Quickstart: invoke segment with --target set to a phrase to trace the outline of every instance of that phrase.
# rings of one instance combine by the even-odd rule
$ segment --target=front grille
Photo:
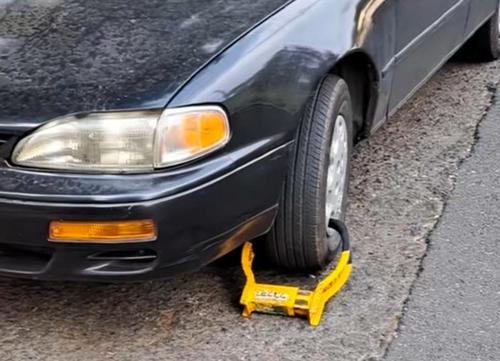
[[[5,134],[0,132],[0,146],[4,143],[8,141],[12,136],[12,134]]]
[[[138,250],[106,251],[92,254],[87,257],[88,260],[95,263],[95,267],[92,267],[94,274],[101,274],[105,275],[106,273],[123,274],[143,273],[153,268],[157,261],[157,254],[154,250],[148,249],[140,249]]]
[[[10,153],[11,153],[11,148],[8,144],[7,142],[15,137],[13,135],[12,133],[7,133],[4,131],[3,133],[0,129],[0,163],[3,167],[4,163],[4,160],[8,158]]]
[[[39,273],[45,268],[46,268],[52,257],[52,250],[46,248],[38,247],[29,248],[29,247],[16,246],[0,245],[0,271],[12,273],[25,274]]]

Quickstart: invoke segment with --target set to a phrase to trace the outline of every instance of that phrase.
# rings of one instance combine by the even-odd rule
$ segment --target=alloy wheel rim
[[[347,180],[348,154],[348,136],[347,125],[344,117],[340,114],[336,119],[330,148],[328,169],[327,173],[326,196],[325,208],[326,222],[327,230],[330,219],[340,219],[342,211],[342,207],[344,199],[345,184]]]

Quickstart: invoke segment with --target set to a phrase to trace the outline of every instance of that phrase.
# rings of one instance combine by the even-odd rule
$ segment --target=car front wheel
[[[350,161],[353,145],[353,119],[352,104],[348,87],[344,80],[334,75],[330,75],[325,78],[307,107],[299,128],[280,204],[280,208],[273,227],[266,242],[267,254],[275,264],[292,270],[309,271],[323,268],[335,254],[338,249],[340,236],[327,226],[330,219],[344,220],[349,179]]]

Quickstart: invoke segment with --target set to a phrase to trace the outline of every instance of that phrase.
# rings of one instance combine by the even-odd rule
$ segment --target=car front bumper
[[[0,186],[0,275],[26,278],[52,280],[138,280],[164,277],[197,269],[236,248],[246,241],[267,232],[273,223],[285,171],[289,145],[284,145],[236,167],[231,167],[200,183],[186,187],[187,183],[197,180],[192,171],[164,178],[151,178],[150,186],[140,190],[139,184],[144,180],[139,176],[129,177],[130,187],[114,179],[110,184],[119,185],[114,188],[95,183],[95,193],[91,195],[92,182],[87,179],[72,178],[72,192],[65,175],[48,180],[35,172],[16,173],[11,170],[0,173],[0,180],[5,187]],[[58,220],[101,221],[106,220],[129,220],[150,218],[156,222],[158,230],[158,239],[152,242],[113,244],[53,243],[48,240],[49,221]],[[63,178],[65,182],[64,192],[57,194],[40,192],[43,189],[53,189],[50,185]],[[135,199],[150,198],[154,189],[163,192],[164,196],[141,200]],[[172,177],[176,179],[176,187],[171,187]],[[166,189],[176,189],[175,193],[165,193]],[[12,192],[14,186],[23,191]],[[83,189],[87,192],[85,197],[81,194]]]

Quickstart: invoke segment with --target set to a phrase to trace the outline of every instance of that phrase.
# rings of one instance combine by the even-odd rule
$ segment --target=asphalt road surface
[[[386,361],[452,360],[456,361],[487,360],[500,360],[500,242],[500,144],[498,140],[500,132],[500,103],[497,92],[494,105],[479,127],[477,143],[471,155],[460,168],[455,189],[446,207],[437,229],[431,234],[427,256],[424,260],[422,270],[411,296],[400,327],[401,333],[391,346]]]
[[[218,265],[209,267],[195,274],[164,281],[130,284],[45,283],[30,281],[0,279],[0,360],[49,360],[53,361],[94,360],[322,360],[378,360],[385,357],[388,347],[399,333],[399,325],[410,291],[414,289],[402,330],[388,355],[394,359],[406,353],[399,349],[422,327],[410,328],[416,320],[412,312],[420,312],[417,306],[426,303],[419,296],[419,290],[425,287],[426,268],[421,272],[422,260],[427,252],[429,235],[436,225],[454,186],[459,165],[471,152],[477,127],[491,103],[500,75],[499,64],[467,64],[451,63],[441,71],[373,137],[357,146],[352,177],[348,222],[353,237],[354,269],[350,283],[328,306],[320,327],[311,329],[304,320],[258,315],[247,321],[239,317],[238,299],[243,280],[238,266]],[[276,283],[287,278],[267,271],[265,278]],[[289,278],[293,283],[312,284],[312,277]],[[430,237],[431,243],[447,236],[443,225],[439,232]],[[468,249],[464,240],[462,256],[466,259]],[[411,345],[408,350],[419,350],[420,345]],[[454,219],[458,228],[463,224],[460,219]],[[470,262],[478,262],[478,268],[482,259],[472,258]],[[484,219],[493,227],[495,219]],[[460,317],[458,309],[450,317]],[[425,266],[433,261],[430,255]]]

